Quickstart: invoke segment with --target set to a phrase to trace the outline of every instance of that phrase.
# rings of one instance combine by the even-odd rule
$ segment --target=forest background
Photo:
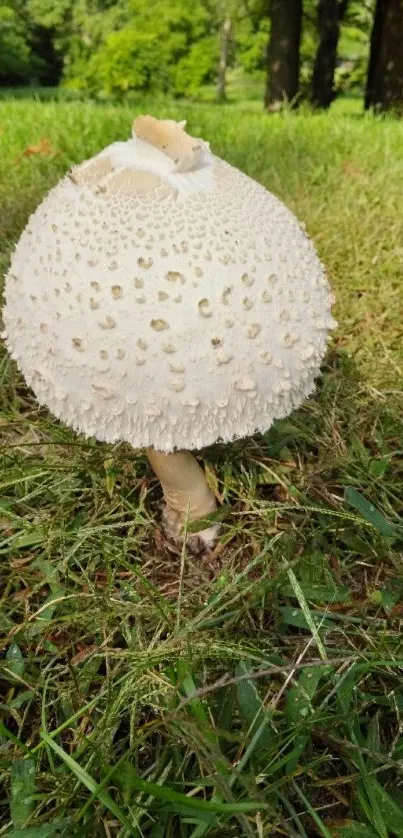
[[[327,109],[337,94],[345,93],[364,98],[365,107],[387,108],[400,106],[402,98],[403,60],[399,46],[403,37],[403,6],[398,0],[291,0],[169,0],[66,0],[2,0],[0,7],[0,85],[32,87],[61,88],[64,95],[126,100],[145,94],[192,98],[198,101],[241,97],[264,102],[268,109],[276,110],[286,102],[295,106],[308,99],[316,107]]]

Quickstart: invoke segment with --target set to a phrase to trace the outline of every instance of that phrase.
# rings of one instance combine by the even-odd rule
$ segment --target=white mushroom
[[[284,205],[263,187],[211,153],[207,143],[189,136],[181,123],[145,117],[135,119],[133,139],[112,144],[77,167],[54,187],[30,219],[17,245],[6,281],[4,317],[6,344],[40,403],[77,431],[111,443],[122,440],[147,449],[149,458],[164,487],[167,526],[173,536],[179,536],[183,524],[205,518],[217,505],[200,467],[188,450],[267,430],[275,419],[287,415],[313,391],[333,321],[331,313],[332,299],[321,262],[300,224]],[[218,533],[216,526],[198,533],[203,542],[211,546]]]

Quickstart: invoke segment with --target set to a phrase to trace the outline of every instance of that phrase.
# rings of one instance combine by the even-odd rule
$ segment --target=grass
[[[68,88],[47,86],[39,86],[34,85],[30,86],[0,87],[0,101],[19,100],[32,100],[45,102],[58,101],[56,102],[78,101],[84,98],[81,94]]]
[[[305,222],[329,271],[340,327],[328,355],[316,396],[263,436],[204,451],[209,478],[230,507],[219,548],[211,562],[193,564],[168,553],[158,528],[159,490],[143,456],[123,446],[107,447],[75,436],[38,408],[5,352],[1,361],[1,431],[0,520],[2,524],[0,626],[1,641],[0,768],[1,783],[0,834],[24,838],[74,836],[158,838],[325,836],[338,838],[403,836],[402,544],[403,540],[402,313],[401,124],[340,113],[271,116],[236,106],[157,105],[146,101],[135,108],[188,118],[192,132],[209,137],[215,150],[277,193]],[[0,221],[1,269],[6,271],[12,246],[41,197],[69,166],[128,133],[134,109],[122,106],[9,100],[0,102]]]
[[[228,70],[226,85],[226,103],[218,102],[216,86],[210,84],[200,87],[193,101],[200,107],[207,105],[211,108],[229,108],[233,105],[239,110],[261,114],[265,87],[265,75],[262,71],[254,77],[246,74],[239,68]],[[0,87],[0,101],[16,101],[56,102],[61,103],[91,101],[103,107],[116,104],[115,100],[104,97],[90,99],[82,92],[67,87],[33,86]],[[332,105],[332,114],[363,115],[363,92],[353,91],[340,94]],[[164,109],[166,105],[166,94],[161,92],[153,96],[152,104],[154,110],[156,105]],[[135,107],[138,102],[138,94],[129,91],[125,98],[127,104],[131,104]]]

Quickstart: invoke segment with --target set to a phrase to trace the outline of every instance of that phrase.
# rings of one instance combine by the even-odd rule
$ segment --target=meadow
[[[299,410],[261,436],[203,451],[210,484],[227,507],[220,544],[205,563],[169,552],[159,529],[160,489],[142,453],[78,438],[38,406],[4,350],[1,356],[0,561],[0,834],[20,838],[79,836],[158,838],[298,837],[367,838],[403,836],[403,653],[401,623],[403,615],[403,414],[402,283],[403,241],[401,198],[403,192],[402,123],[362,115],[356,107],[338,105],[327,114],[289,113],[268,117],[254,101],[224,105],[147,101],[130,105],[4,98],[0,100],[0,274],[6,272],[13,245],[40,199],[68,168],[116,139],[126,139],[137,112],[188,119],[190,133],[210,139],[213,150],[271,189],[304,221],[326,267],[336,298],[335,315],[339,321],[315,395]]]

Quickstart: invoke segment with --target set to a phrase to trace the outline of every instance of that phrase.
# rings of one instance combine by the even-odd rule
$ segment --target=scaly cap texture
[[[332,297],[324,271],[313,246],[299,222],[280,201],[259,184],[214,155],[205,142],[187,136],[181,123],[144,117],[134,123],[134,137],[125,143],[114,143],[92,159],[76,167],[54,187],[30,219],[16,247],[6,281],[4,319],[6,344],[40,403],[75,430],[108,442],[126,440],[135,447],[152,446],[166,453],[177,448],[196,449],[220,440],[226,441],[268,429],[274,419],[290,414],[313,390],[334,321],[331,314]]]

